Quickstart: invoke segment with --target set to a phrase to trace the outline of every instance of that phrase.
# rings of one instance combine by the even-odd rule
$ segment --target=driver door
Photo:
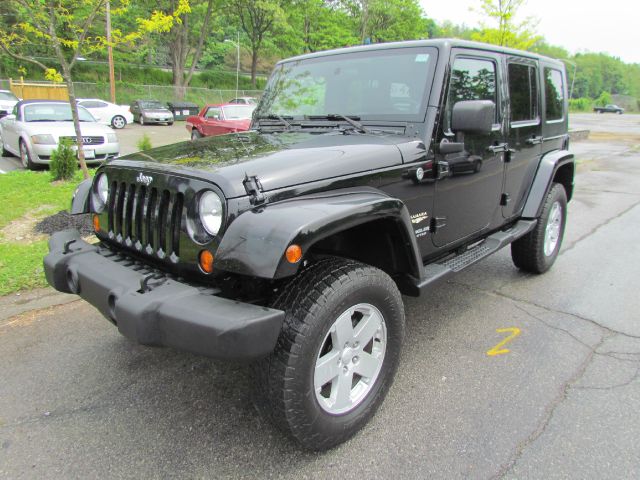
[[[488,227],[500,208],[504,167],[501,149],[505,144],[503,121],[504,92],[502,91],[503,77],[501,57],[497,54],[461,49],[453,49],[450,63],[451,67],[443,118],[439,127],[437,140],[438,144],[452,142],[464,144],[464,150],[458,153],[438,154],[439,173],[436,185],[432,239],[437,248],[463,240]],[[494,123],[491,134],[474,134],[451,131],[451,113],[456,102],[467,100],[490,100],[496,104]]]
[[[203,124],[203,131],[206,136],[219,135],[221,132],[219,121],[222,120],[222,109],[219,107],[209,107],[204,115]]]

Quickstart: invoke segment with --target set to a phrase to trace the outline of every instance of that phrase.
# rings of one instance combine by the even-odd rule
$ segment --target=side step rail
[[[516,240],[529,232],[535,227],[537,220],[533,220],[520,220],[507,230],[497,232],[487,237],[484,241],[460,254],[439,263],[431,263],[424,266],[424,276],[415,286],[421,290],[454,274],[474,264]]]

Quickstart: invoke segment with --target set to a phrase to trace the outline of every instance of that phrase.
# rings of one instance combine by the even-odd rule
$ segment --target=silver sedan
[[[62,139],[67,138],[74,144],[76,138],[69,102],[40,100],[25,100],[17,103],[10,115],[0,119],[0,144],[3,156],[8,154],[19,156],[25,168],[35,169],[40,165],[49,164],[52,153],[58,146]],[[99,163],[119,155],[119,143],[115,132],[109,127],[99,124],[85,108],[79,106],[78,110],[83,140],[83,150],[87,163]]]

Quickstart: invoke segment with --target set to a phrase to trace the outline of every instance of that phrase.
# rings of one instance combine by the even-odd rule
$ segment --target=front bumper
[[[115,158],[119,153],[119,143],[115,142],[106,142],[102,144],[92,145],[84,145],[83,149],[85,153],[85,159],[87,163],[101,162],[111,158]],[[58,149],[58,144],[31,144],[32,160],[35,163],[39,163],[48,164],[52,155],[54,150]]]
[[[161,275],[153,276],[153,272],[142,264],[116,254],[107,249],[84,242],[76,229],[53,234],[49,241],[50,253],[44,258],[44,268],[47,281],[57,290],[68,293],[76,293],[94,306],[107,318],[113,322],[124,336],[145,345],[166,346],[219,359],[251,360],[268,355],[274,348],[283,323],[285,312],[219,297],[215,294]]]
[[[173,123],[174,121],[174,117],[148,117],[144,115],[143,114],[144,122],[150,124],[154,123],[158,124],[163,123]]]

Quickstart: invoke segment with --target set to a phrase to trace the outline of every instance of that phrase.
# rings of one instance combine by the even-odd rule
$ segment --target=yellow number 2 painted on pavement
[[[511,327],[509,328],[501,328],[496,330],[496,332],[501,333],[511,332],[511,334],[495,346],[485,353],[489,356],[495,356],[508,353],[510,350],[502,347],[512,340],[516,337],[520,335],[521,331],[518,327]]]

